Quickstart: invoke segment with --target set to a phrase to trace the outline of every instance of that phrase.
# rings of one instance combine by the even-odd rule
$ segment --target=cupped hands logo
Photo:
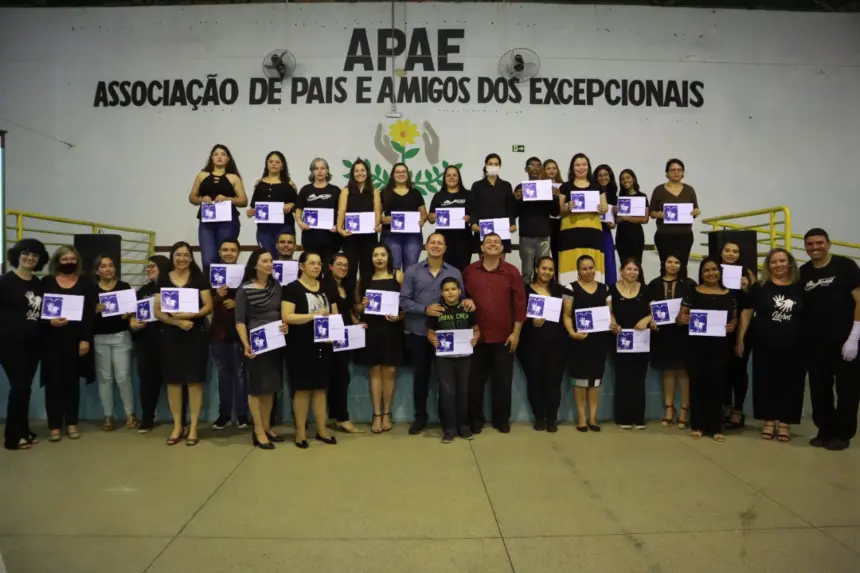
[[[423,195],[436,194],[444,185],[444,171],[451,164],[447,161],[440,161],[440,139],[430,123],[426,121],[420,127],[404,117],[389,124],[387,134],[382,123],[377,124],[373,145],[388,165],[392,166],[397,163],[406,163],[411,171],[413,186]],[[374,187],[381,190],[388,183],[390,168],[382,164],[365,160]],[[429,166],[423,169],[412,167],[410,161],[417,158],[423,148],[415,144],[423,144],[424,155]],[[348,171],[343,176],[347,180],[353,161],[345,159],[341,161]],[[461,168],[463,163],[455,163],[456,167]]]

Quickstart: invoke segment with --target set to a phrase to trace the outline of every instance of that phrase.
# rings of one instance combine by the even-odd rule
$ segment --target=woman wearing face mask
[[[382,210],[380,193],[374,188],[370,179],[368,165],[364,160],[358,159],[352,164],[348,184],[340,193],[338,210],[337,229],[343,239],[343,251],[349,259],[350,267],[347,283],[351,291],[355,287],[357,275],[372,274],[371,256],[374,248],[377,243],[377,233],[381,227],[381,214]],[[373,233],[352,233],[345,228],[346,215],[352,213],[363,213],[375,213],[375,227]]]
[[[791,441],[791,425],[800,423],[806,375],[805,362],[807,354],[803,340],[804,293],[797,264],[792,254],[784,249],[778,248],[770,251],[765,259],[760,282],[754,283],[743,300],[744,308],[741,314],[739,332],[736,344],[736,356],[741,357],[748,353],[746,334],[754,323],[757,334],[752,341],[753,373],[753,408],[755,418],[765,422],[760,436],[765,440]]]
[[[35,239],[23,239],[8,250],[6,259],[12,270],[0,276],[0,364],[9,382],[9,391],[4,438],[4,447],[10,450],[29,449],[37,442],[36,435],[29,429],[28,418],[32,384],[40,359],[40,344],[39,337],[42,297],[42,287],[35,273],[40,272],[48,261],[48,255],[43,244]]]
[[[556,271],[556,279],[559,267],[559,248],[558,250],[562,213],[554,216],[550,216],[550,249]],[[540,179],[546,179],[551,180],[554,190],[559,190],[564,182],[560,174],[560,170],[556,161],[552,159],[549,159],[544,161]]]
[[[388,316],[369,315],[364,312],[368,303],[366,294],[369,289],[389,291],[399,293],[403,278],[403,273],[393,268],[390,251],[386,245],[380,243],[372,251],[373,274],[362,275],[356,294],[355,310],[367,326],[366,347],[357,353],[356,362],[369,368],[373,409],[372,433],[376,434],[392,429],[391,411],[396,384],[396,369],[403,364],[404,348],[403,312]]]
[[[330,182],[332,177],[326,159],[316,158],[310,164],[309,184],[303,186],[298,195],[296,206],[296,219],[298,227],[302,230],[301,237],[303,249],[318,253],[327,260],[340,249],[341,238],[337,231],[338,207],[341,190]],[[331,209],[334,215],[333,220],[335,224],[330,230],[324,229],[312,229],[304,221],[304,209]]]
[[[423,245],[423,236],[421,232],[415,233],[398,233],[392,232],[392,212],[419,212],[419,228],[422,229],[427,219],[427,212],[422,195],[412,184],[411,175],[405,163],[397,163],[392,168],[388,182],[381,193],[382,211],[382,239],[389,247],[392,252],[394,268],[402,271],[418,261]]]
[[[255,185],[247,215],[250,219],[256,216],[256,203],[261,202],[274,202],[282,205],[284,216],[284,224],[270,223],[257,223],[256,237],[258,246],[266,249],[272,253],[277,253],[277,240],[281,233],[295,234],[295,222],[293,214],[297,200],[297,193],[295,186],[290,177],[286,160],[283,154],[279,151],[272,151],[267,155],[262,177]]]
[[[218,260],[218,247],[223,239],[239,236],[240,226],[238,208],[247,206],[248,200],[235,162],[228,148],[217,143],[212,149],[208,160],[202,171],[198,173],[189,196],[189,201],[192,205],[199,206],[206,204],[226,202],[231,203],[232,220],[223,222],[202,222],[202,206],[198,211],[197,217],[200,222],[198,228],[198,236],[204,273],[208,276],[209,266]]]
[[[597,422],[597,416],[601,382],[604,374],[609,342],[607,332],[587,333],[576,332],[574,316],[576,310],[606,306],[609,301],[609,291],[605,285],[595,280],[595,262],[590,255],[582,255],[577,262],[577,280],[566,287],[563,299],[563,323],[568,334],[572,340],[568,357],[568,371],[574,386],[574,396],[578,413],[577,431],[583,432],[602,430]],[[586,417],[586,404],[589,408]]]
[[[516,232],[517,206],[511,184],[499,177],[501,166],[501,159],[498,154],[492,153],[486,156],[483,171],[485,177],[473,183],[471,187],[471,228],[474,235],[471,252],[480,254],[480,221],[490,219],[505,218],[509,220],[509,229],[511,233]],[[504,253],[511,253],[511,239],[503,240]]]
[[[431,223],[436,224],[437,220],[436,209],[455,208],[465,209],[465,217],[462,223],[456,222],[456,228],[450,229],[438,229],[435,231],[445,237],[446,249],[442,259],[447,263],[455,267],[461,272],[470,264],[472,256],[471,231],[471,193],[463,185],[459,167],[450,164],[445,170],[443,178],[445,185],[433,197],[430,205],[428,218]]]
[[[95,365],[99,388],[99,395],[104,415],[103,431],[112,431],[114,427],[113,413],[114,407],[114,383],[119,389],[126,417],[126,429],[133,429],[139,427],[134,411],[134,395],[131,376],[132,342],[128,317],[123,315],[103,316],[106,310],[105,305],[98,303],[93,324]],[[127,283],[117,279],[114,261],[105,255],[98,255],[94,261],[93,271],[97,286],[97,294],[131,290],[131,286]]]
[[[570,195],[572,191],[602,191],[594,180],[591,170],[590,161],[585,154],[579,153],[571,159],[567,182],[562,185],[559,198],[562,217],[559,241],[559,280],[563,285],[577,280],[577,264],[581,257],[588,256],[594,261],[595,280],[599,282],[604,281],[606,276],[603,250],[603,229],[600,216],[609,209],[605,193],[601,193],[597,212],[577,213],[571,212]]]
[[[649,360],[649,353],[619,353],[615,344],[613,353],[615,368],[615,420],[622,429],[645,429],[646,392],[645,382]],[[622,260],[621,273],[621,280],[610,288],[612,321],[610,329],[617,338],[623,329],[645,330],[651,327],[650,299],[645,286],[641,281],[641,267],[635,259]]]
[[[190,447],[199,444],[198,425],[203,399],[203,387],[209,355],[209,347],[206,329],[206,317],[212,312],[213,302],[208,281],[194,260],[190,245],[185,242],[177,242],[172,246],[169,258],[171,262],[168,272],[158,277],[159,294],[163,288],[182,288],[198,290],[198,313],[174,312],[163,312],[161,305],[161,295],[154,297],[155,317],[163,324],[160,342],[164,379],[168,388],[168,401],[173,418],[174,428],[167,442],[168,446],[177,445],[183,436],[183,386],[187,386],[188,398],[190,409],[190,423],[185,444]]]
[[[616,223],[612,223],[602,222],[603,236],[603,242],[602,251],[604,256],[606,276],[605,281],[607,285],[613,285],[618,281],[617,277],[615,263],[615,244],[613,238],[612,232],[616,227]],[[615,210],[617,205],[618,189],[614,173],[609,165],[601,164],[595,169],[594,174],[595,179],[601,191],[606,197],[608,210]]]
[[[666,164],[667,182],[656,187],[652,194],[650,204],[650,217],[656,220],[657,229],[654,238],[655,245],[662,261],[669,252],[679,255],[682,261],[682,265],[686,266],[694,242],[692,224],[664,224],[664,203],[692,203],[693,207],[692,213],[693,217],[698,217],[700,213],[696,192],[694,188],[682,182],[684,175],[685,167],[681,159],[670,159]]]
[[[649,203],[646,195],[640,189],[637,177],[631,169],[624,169],[619,176],[621,187],[619,198],[634,197],[641,197],[645,199],[645,216],[628,216],[616,215],[616,227],[615,244],[618,255],[621,260],[633,258],[641,263],[645,244],[643,226],[649,222]]]
[[[329,418],[335,420],[335,427],[340,431],[351,434],[365,433],[356,427],[350,419],[348,408],[348,389],[350,381],[350,372],[349,365],[354,352],[347,350],[333,353],[331,379],[327,395],[328,410]],[[336,304],[345,326],[355,325],[358,321],[353,312],[352,297],[345,287],[344,282],[349,270],[349,261],[343,253],[336,253],[329,266],[329,275],[333,284]]]
[[[694,336],[690,335],[687,344],[687,356],[691,390],[691,436],[697,440],[707,434],[720,443],[726,440],[723,431],[724,418],[721,405],[726,364],[729,357],[729,351],[724,338],[713,336]],[[726,333],[729,334],[735,330],[737,322],[737,310],[735,296],[723,286],[721,266],[715,259],[707,258],[702,261],[699,272],[699,285],[692,289],[682,303],[676,322],[689,328],[692,310],[722,311],[726,313]]]
[[[651,366],[661,372],[664,397],[665,413],[660,425],[667,427],[674,424],[677,416],[677,428],[682,430],[687,428],[690,417],[689,407],[690,383],[686,363],[686,350],[687,334],[685,329],[675,323],[656,326],[651,335]],[[686,298],[696,285],[695,281],[687,277],[686,267],[682,266],[680,256],[669,253],[661,264],[660,276],[651,281],[648,286],[649,297],[651,301],[662,301]],[[676,387],[680,388],[681,401],[680,414],[675,405]]]
[[[92,357],[93,321],[97,299],[94,285],[82,272],[81,257],[72,246],[61,246],[54,252],[49,264],[49,275],[42,280],[44,296],[59,294],[83,297],[83,309],[81,321],[75,321],[59,318],[50,319],[48,328],[43,329],[42,348],[41,384],[45,389],[45,403],[52,442],[60,441],[64,426],[70,439],[78,439],[80,435],[77,425],[78,421],[80,396],[80,377],[86,377],[88,383],[94,380]]]
[[[163,384],[161,357],[159,342],[161,331],[161,322],[140,322],[135,314],[130,321],[140,384],[140,399],[142,414],[138,429],[141,434],[150,432],[154,426],[155,416],[158,402]],[[149,258],[145,269],[148,282],[137,291],[138,301],[158,296],[158,279],[169,272],[170,260],[162,255],[154,255]],[[182,409],[184,417],[184,405]]]
[[[558,411],[561,399],[561,388],[564,372],[568,339],[562,320],[553,321],[545,319],[527,319],[523,326],[517,353],[525,375],[528,387],[528,396],[534,417],[534,429],[538,431],[556,432],[558,428]],[[526,287],[526,296],[535,295],[561,299],[564,295],[564,288],[555,281],[555,268],[551,257],[541,257],[535,262],[534,281]]]

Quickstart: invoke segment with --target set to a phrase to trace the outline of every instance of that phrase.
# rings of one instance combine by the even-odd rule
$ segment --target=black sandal
[[[383,433],[384,430],[380,427],[380,428],[375,429],[371,426],[371,432],[374,434],[378,434],[376,435]],[[384,415],[381,415],[373,414],[373,418],[374,420],[378,418],[381,420],[383,416]]]
[[[772,422],[766,422],[763,427],[760,435],[762,439],[768,440],[772,440],[775,434],[773,430],[775,429],[775,424]],[[770,428],[770,431],[767,429]]]
[[[676,412],[674,405],[667,404],[664,406],[666,410],[671,410],[671,416],[662,418],[660,422],[662,427],[668,427],[674,424],[674,420]]]

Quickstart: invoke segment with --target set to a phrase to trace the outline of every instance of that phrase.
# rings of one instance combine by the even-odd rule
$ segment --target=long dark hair
[[[644,274],[641,263],[637,258],[632,256],[628,256],[623,259],[619,267],[619,271],[623,271],[624,268],[629,264],[634,264],[637,268],[639,272],[638,277],[638,281],[641,285],[645,283]]]
[[[640,187],[637,176],[633,170],[628,168],[625,168],[620,172],[619,177],[619,184],[618,188],[619,190],[619,194],[624,194],[626,191],[620,183],[620,179],[625,173],[630,175],[633,179],[633,184],[632,189],[636,191],[636,192],[640,192]]]
[[[92,275],[91,277],[97,285],[100,280],[98,273],[99,268],[104,259],[108,259],[114,264],[115,268],[115,275],[114,279],[118,281],[119,277],[116,271],[116,262],[111,256],[101,253],[94,258],[92,269]]]
[[[675,253],[667,253],[660,263],[660,278],[667,276],[665,262],[670,257],[676,258],[679,262],[679,270],[677,275],[677,279],[679,282],[684,281],[688,278],[687,266],[679,254]]]
[[[502,164],[502,160],[499,154],[494,153],[490,153],[485,157],[483,170],[482,168],[484,177],[487,177],[486,166],[489,161],[494,158],[499,161],[499,168]]]
[[[600,190],[606,194],[608,203],[613,205],[617,204],[618,190],[618,185],[616,181],[615,175],[611,167],[607,164],[600,164],[594,171],[594,181],[597,182],[597,173],[602,170],[606,170],[609,175],[609,182],[606,187]]]
[[[193,251],[190,244],[184,241],[180,241],[173,244],[169,253],[169,266],[167,270],[168,273],[175,270],[174,259],[175,253],[181,248],[186,248],[191,255],[191,261],[189,267],[189,272],[192,279],[197,279],[202,278],[203,274],[202,270],[193,257]]]
[[[256,267],[260,258],[264,253],[274,257],[271,252],[267,248],[258,247],[250,255],[246,264],[243,277],[243,282],[253,281],[257,275]],[[268,278],[268,282],[270,283],[274,281],[272,274]]]
[[[442,188],[446,190],[448,189],[445,179],[448,171],[453,169],[457,173],[458,181],[458,188],[459,192],[466,192],[469,190],[463,185],[463,180],[460,169],[455,165],[448,165],[443,173],[442,182]]]
[[[371,179],[370,165],[368,161],[360,158],[357,158],[350,167],[349,176],[347,187],[349,193],[360,194],[362,191],[358,183],[355,178],[355,170],[358,165],[364,165],[367,172],[367,177],[364,183],[363,189],[366,193],[367,189],[373,190],[373,185]]]
[[[407,179],[405,183],[406,187],[410,192],[414,189],[411,177],[411,172],[406,164],[402,162],[399,162],[394,164],[390,172],[388,181],[382,192],[382,200],[383,210],[386,210],[386,205],[390,204],[392,196],[395,192],[394,190],[397,184],[395,183],[394,176],[394,172],[400,165],[407,170]],[[370,175],[368,172],[368,178]]]
[[[238,170],[236,163],[230,150],[224,144],[215,144],[210,151],[206,164],[202,171],[210,173],[213,171],[214,167],[212,156],[216,150],[221,149],[228,155],[228,161],[225,167],[225,173],[234,174],[241,177]]]
[[[703,259],[699,267],[698,275],[698,279],[699,285],[704,284],[703,278],[703,274],[704,268],[706,264],[711,263],[715,264],[720,274],[720,278],[718,282],[718,286],[724,289],[726,288],[723,283],[723,278],[721,265],[720,261],[715,258],[709,256]]]
[[[360,302],[369,287],[375,268],[372,263],[373,252],[380,248],[385,250],[388,258],[387,263],[387,272],[393,276],[395,275],[393,256],[390,247],[386,244],[381,242],[376,244],[370,252],[371,261],[369,261],[368,268],[372,270],[366,274],[361,274],[357,291],[357,302]]]
[[[298,261],[299,265],[303,265],[307,263],[308,258],[312,255],[319,257],[322,264],[322,258],[320,254],[312,250],[304,250],[301,254]],[[302,275],[302,271],[299,267],[297,278],[300,278]],[[323,279],[322,272],[321,270],[321,275],[317,279],[320,283]],[[321,267],[325,268],[324,267],[321,263]]]
[[[572,158],[569,165],[568,176],[568,181],[572,184],[575,178],[574,169],[574,164],[577,159],[583,158],[587,161],[588,165],[587,178],[590,184],[594,182],[593,175],[591,166],[591,162],[587,155],[583,153],[576,153]]]
[[[555,269],[555,262],[552,256],[541,256],[536,259],[533,266],[534,276],[535,282],[537,278],[537,271],[543,261],[549,261],[553,263],[554,272],[549,281],[547,286],[549,291],[552,292],[558,285],[556,278],[557,269]]]
[[[267,177],[269,174],[268,165],[268,161],[271,157],[273,155],[277,156],[282,162],[282,167],[279,173],[279,175],[281,182],[289,184],[290,178],[287,162],[282,152],[276,150],[268,153],[265,160],[262,177]]]
[[[159,272],[159,278],[166,275],[170,271],[171,260],[167,257],[163,255],[154,255],[150,257],[149,256],[148,261],[154,264],[158,268]]]

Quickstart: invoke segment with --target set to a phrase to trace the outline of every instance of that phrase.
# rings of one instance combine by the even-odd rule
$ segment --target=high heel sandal
[[[670,416],[662,418],[660,422],[662,427],[668,427],[674,424],[674,422],[676,411],[674,405],[666,404],[665,407],[666,410],[671,410]]]
[[[775,434],[774,432],[775,426],[775,422],[766,422],[763,427],[760,435],[762,439],[768,440],[772,440]]]
[[[687,428],[689,424],[689,420],[690,408],[687,406],[681,406],[682,415],[686,414],[687,418],[682,420],[680,415],[677,422],[677,428],[680,430],[688,429]]]
[[[778,433],[776,437],[779,442],[790,442],[792,439],[790,427],[788,424],[778,423]]]
[[[733,409],[725,425],[727,429],[737,429],[741,428],[745,426],[745,414],[742,412]],[[738,416],[738,421],[731,420],[734,416]]]
[[[381,427],[377,428],[375,428],[371,427],[371,432],[374,434],[380,434],[384,431]],[[373,414],[373,421],[377,420],[375,419],[380,419],[380,423],[381,425],[381,420],[383,415]]]

